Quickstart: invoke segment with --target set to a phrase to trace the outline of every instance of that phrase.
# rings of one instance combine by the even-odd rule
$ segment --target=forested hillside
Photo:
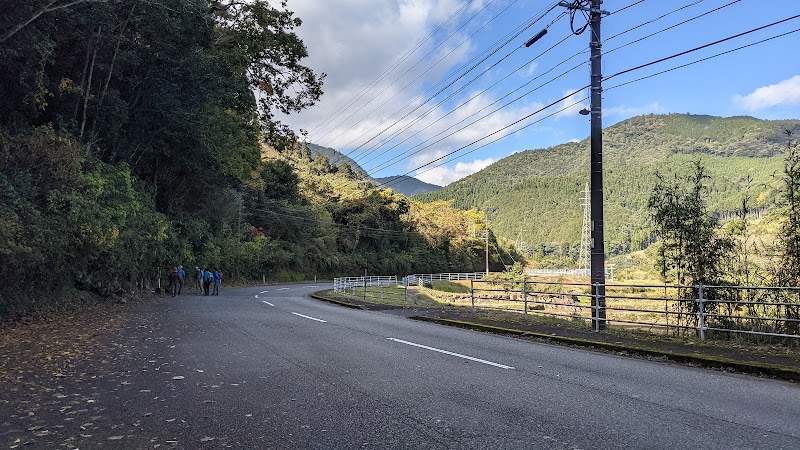
[[[763,215],[774,207],[776,194],[774,174],[782,172],[784,152],[790,139],[784,131],[798,126],[800,121],[766,121],[748,117],[723,118],[697,115],[672,114],[634,117],[604,130],[604,178],[606,247],[610,256],[643,248],[653,241],[647,221],[647,201],[653,189],[656,172],[667,173],[684,170],[693,161],[700,159],[708,170],[710,191],[709,208],[724,217],[739,209],[743,198],[748,198],[750,208]],[[488,212],[498,235],[514,240],[521,236],[532,256],[554,255],[575,259],[579,250],[583,212],[582,200],[584,188],[589,179],[589,139],[578,143],[569,143],[547,149],[523,151],[505,158],[477,173],[435,192],[414,197],[424,201],[452,198],[458,208],[478,208]]]
[[[441,189],[441,186],[436,185],[424,182],[413,177],[402,175],[397,176],[392,176],[377,178],[376,181],[389,187],[393,190],[408,196],[426,193]]]
[[[12,318],[92,292],[104,296],[151,287],[175,265],[222,268],[227,279],[286,279],[362,273],[364,269],[383,274],[446,270],[474,270],[482,267],[482,241],[471,237],[483,219],[477,211],[461,212],[441,202],[425,206],[361,182],[348,166],[336,167],[323,155],[312,156],[296,142],[295,134],[276,119],[277,112],[292,113],[311,106],[320,98],[324,76],[301,64],[308,51],[292,30],[302,23],[291,12],[264,1],[157,0],[57,1],[11,2],[0,16],[0,185],[0,317]]]

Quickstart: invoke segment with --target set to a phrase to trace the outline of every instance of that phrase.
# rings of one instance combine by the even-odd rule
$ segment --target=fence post
[[[593,318],[594,326],[596,332],[600,332],[600,328],[599,311],[600,307],[599,300],[599,288],[598,290],[599,284],[594,282],[592,291],[594,299],[592,303],[593,315],[592,313]]]
[[[525,317],[527,318],[528,313],[527,298],[527,279],[523,279],[523,293],[524,313]]]
[[[700,284],[698,287],[698,321],[699,335],[701,340],[705,340],[705,331],[706,325],[704,307],[704,285]]]
[[[471,301],[471,306],[473,314],[475,311],[475,307],[474,288],[474,280],[470,280]]]

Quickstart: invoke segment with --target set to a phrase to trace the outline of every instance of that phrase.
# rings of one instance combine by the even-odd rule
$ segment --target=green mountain
[[[415,178],[404,175],[399,176],[392,176],[377,178],[375,179],[378,183],[385,184],[393,190],[409,197],[418,194],[422,194],[435,191],[442,188],[440,186],[424,182]]]
[[[359,178],[374,182],[376,181],[369,176],[365,170],[352,159],[344,154],[335,149],[321,146],[313,143],[306,144],[306,145],[310,152],[312,158],[315,158],[317,154],[326,156],[331,163],[337,167],[346,164],[350,166],[353,171]]]
[[[652,242],[647,220],[646,204],[655,181],[655,173],[686,173],[691,162],[700,159],[709,171],[709,207],[724,219],[740,208],[743,197],[748,197],[755,214],[765,214],[774,208],[776,195],[776,172],[779,176],[783,166],[783,153],[789,138],[784,131],[800,126],[799,120],[768,121],[747,117],[724,118],[700,115],[671,114],[634,117],[604,130],[604,210],[606,249],[609,256],[647,247]],[[478,172],[435,192],[414,196],[418,200],[427,201],[454,199],[456,207],[464,209],[476,207],[489,213],[496,234],[515,241],[524,241],[530,253],[537,256],[551,254],[574,259],[578,253],[583,217],[582,194],[589,179],[590,144],[588,138],[578,143],[567,143],[546,149],[528,150],[509,156]]]

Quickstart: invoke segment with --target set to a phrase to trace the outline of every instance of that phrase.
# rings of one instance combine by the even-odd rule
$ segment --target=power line
[[[369,163],[409,140],[450,115],[506,80],[524,68],[537,59],[555,48],[567,40],[573,34],[569,34],[563,39],[535,57],[531,59],[488,87],[477,93],[440,117],[393,146],[374,156],[368,160],[363,161],[363,164]],[[532,79],[510,92],[455,124],[449,127],[428,139],[416,145],[407,151],[384,162],[378,165],[378,167],[389,162],[393,161],[428,141],[440,135],[481,112],[486,109],[498,103],[515,92],[521,89],[537,79],[553,70],[552,69]],[[409,128],[452,97],[454,93],[444,100],[427,111],[427,112],[405,127],[407,129]],[[579,54],[579,53],[567,59],[568,60]],[[373,167],[372,170],[378,170]]]
[[[620,49],[642,41],[650,38],[664,32],[703,17],[709,14],[716,12],[741,1],[742,0],[735,0],[727,4],[701,14],[673,25],[640,38],[609,50],[604,53],[606,54],[611,53]]]
[[[364,116],[361,120],[367,117],[369,117],[397,96],[439,64],[446,59],[459,48],[469,41],[469,39],[480,31],[497,18],[501,14],[519,0],[513,0],[513,2],[485,23],[471,35],[456,46],[400,89],[393,95]],[[457,29],[452,32],[425,55],[392,82],[386,86],[368,102],[360,107],[338,125],[342,125],[395,84],[404,76],[423,61],[454,35],[468,24],[492,4],[494,0],[492,0],[466,21]],[[327,142],[332,143],[350,129],[346,128]],[[355,139],[352,139],[347,145]]]
[[[416,145],[409,150],[388,160],[372,170],[378,170],[389,167],[405,156],[412,156],[421,152],[471,126],[527,96],[571,72],[586,63],[581,61],[580,63],[565,71],[546,82],[528,91],[477,119],[449,134],[423,147],[418,147],[454,127],[451,127],[426,140],[421,143]],[[503,98],[507,97],[533,81],[555,69],[555,67],[544,73],[541,74],[505,96]],[[469,119],[469,117],[458,123],[460,124]],[[415,148],[418,148],[415,152],[409,152]],[[499,102],[502,98],[493,103]]]
[[[431,126],[463,107],[474,99],[479,97],[527,66],[538,58],[549,52],[568,39],[572,35],[569,35],[563,39],[505,76],[480,92],[474,95],[431,123],[389,148],[381,152],[367,160],[364,159],[386,145],[393,139],[399,136],[404,132],[408,130],[448,101],[514,53],[518,48],[510,52],[472,79],[466,83],[410,122],[405,125],[400,129],[392,133],[388,138],[384,138],[380,143],[371,147],[370,150],[356,159],[359,163],[367,163],[386,153],[412,138]],[[474,113],[470,117],[489,107],[533,81],[533,79],[518,88],[489,105]],[[547,29],[566,13],[564,13],[552,21],[545,29]],[[459,122],[460,123],[470,118],[468,117]],[[451,128],[459,124],[455,124],[448,128]],[[440,134],[447,130],[443,130]]]
[[[624,70],[603,78],[605,80],[611,79],[620,75],[631,72],[681,56],[713,46],[748,34],[799,18],[800,18],[800,15],[796,15],[765,25],[712,42],[681,52],[628,69]]]
[[[638,5],[642,3],[647,0],[639,0],[634,3],[624,7],[618,10],[614,11],[609,14],[609,16],[612,15],[616,14],[634,6]]]
[[[454,161],[503,139],[507,136],[503,135],[493,140],[453,158],[445,160],[439,164],[417,173],[415,174],[425,173],[450,162]],[[589,97],[587,96],[550,114],[523,126],[508,134],[512,134],[527,128],[543,121],[557,114],[575,106],[589,99]],[[424,165],[405,173],[404,175],[408,175],[431,163],[428,164]],[[431,162],[435,162],[453,154],[460,150],[460,149]],[[526,117],[514,123],[515,124],[531,116],[526,116]],[[580,91],[576,91],[569,96],[573,95]],[[462,149],[468,147],[470,144],[461,148]],[[570,97],[568,96],[563,99]],[[552,104],[547,107],[554,105]]]
[[[468,82],[431,107],[422,114],[382,141],[360,157],[361,159],[373,153],[401,134],[409,129],[433,112],[439,107],[465,89],[475,81],[495,67],[514,52],[508,54],[501,59],[485,69],[484,71]],[[471,101],[487,91],[520,70],[534,60],[532,60],[509,74],[505,77],[459,105],[449,112],[424,128],[425,129],[452,113],[463,107]],[[371,161],[419,134],[423,130],[419,130],[399,143],[363,162],[366,163]]]
[[[407,172],[403,175],[407,175],[432,164],[440,161],[464,149],[499,133],[555,105],[562,101],[566,100],[576,94],[589,87],[589,84],[575,91],[515,121],[485,136],[448,153],[444,155],[418,167]],[[580,103],[586,99],[584,98],[545,117],[550,117],[575,105]],[[501,139],[506,136],[501,137],[483,145],[464,154],[471,153],[480,148],[482,148]],[[395,182],[399,179],[402,175],[381,184],[380,186]],[[515,130],[515,132],[528,127],[544,119],[544,118]]]
[[[782,37],[799,32],[800,28],[751,43],[666,70],[607,88],[606,91],[626,85],[685,67],[704,61],[747,48]],[[682,55],[744,35],[782,23],[798,18],[800,15],[797,15],[723,39],[705,45],[645,64],[619,72],[603,79],[605,80],[627,73]],[[464,146],[402,175],[407,175],[452,155],[527,118],[581,91],[576,91],[559,100],[489,135]],[[460,155],[456,158],[449,159],[437,165],[416,174],[423,173],[471,153],[491,144],[505,137],[505,135]],[[547,116],[513,131],[519,131],[569,108],[586,100],[587,97]],[[389,186],[400,177],[397,177],[383,184]]]
[[[691,7],[700,3],[705,0],[696,0],[696,1],[673,10],[659,16],[655,18],[642,23],[623,31],[611,36],[604,41],[608,41],[625,34],[647,25],[651,24],[660,20],[668,16],[680,11]]]
[[[606,89],[606,91],[617,88],[653,77],[705,61],[737,51],[747,48],[769,41],[795,33],[800,32],[800,28],[755,42],[722,52],[716,54],[665,70],[626,82],[615,85]]]
[[[337,110],[332,116],[325,120],[323,124],[317,127],[309,133],[313,134],[323,129],[332,121],[339,117],[345,111],[354,104],[361,98],[371,89],[375,86],[397,67],[401,64],[426,42],[430,39],[461,11],[469,4],[466,2],[446,19],[443,23],[438,26],[414,47],[406,52],[401,58],[397,60],[377,78],[367,86],[363,88],[359,93],[344,105]]]
[[[542,18],[548,13],[554,9],[558,5],[554,5],[547,11],[535,19],[526,24],[521,25],[514,31],[508,34],[504,37],[505,41],[500,44],[501,40],[474,58],[469,62],[461,66],[453,75],[460,73],[456,78],[428,98],[402,117],[383,129],[360,145],[348,152],[348,156],[352,154],[367,144],[385,133],[404,119],[413,113],[425,104],[429,102],[487,60]],[[445,78],[427,92],[429,92],[441,85],[447,78]],[[402,107],[393,114],[392,117],[398,114],[407,107]],[[462,72],[463,68],[471,64],[469,68]],[[479,61],[473,62],[479,59]]]

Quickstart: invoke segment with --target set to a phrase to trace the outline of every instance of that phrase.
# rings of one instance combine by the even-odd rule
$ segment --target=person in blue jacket
[[[178,289],[177,294],[180,295],[182,290],[182,288],[184,285],[184,281],[186,274],[181,264],[178,267],[178,278],[179,276],[178,285]]]
[[[214,281],[213,294],[211,295],[219,295],[219,289],[221,282],[222,274],[220,270],[216,268],[215,268],[213,273]]]
[[[203,284],[204,294],[205,296],[209,296],[210,287],[212,282],[214,278],[212,273],[208,270],[204,270],[203,273]]]

